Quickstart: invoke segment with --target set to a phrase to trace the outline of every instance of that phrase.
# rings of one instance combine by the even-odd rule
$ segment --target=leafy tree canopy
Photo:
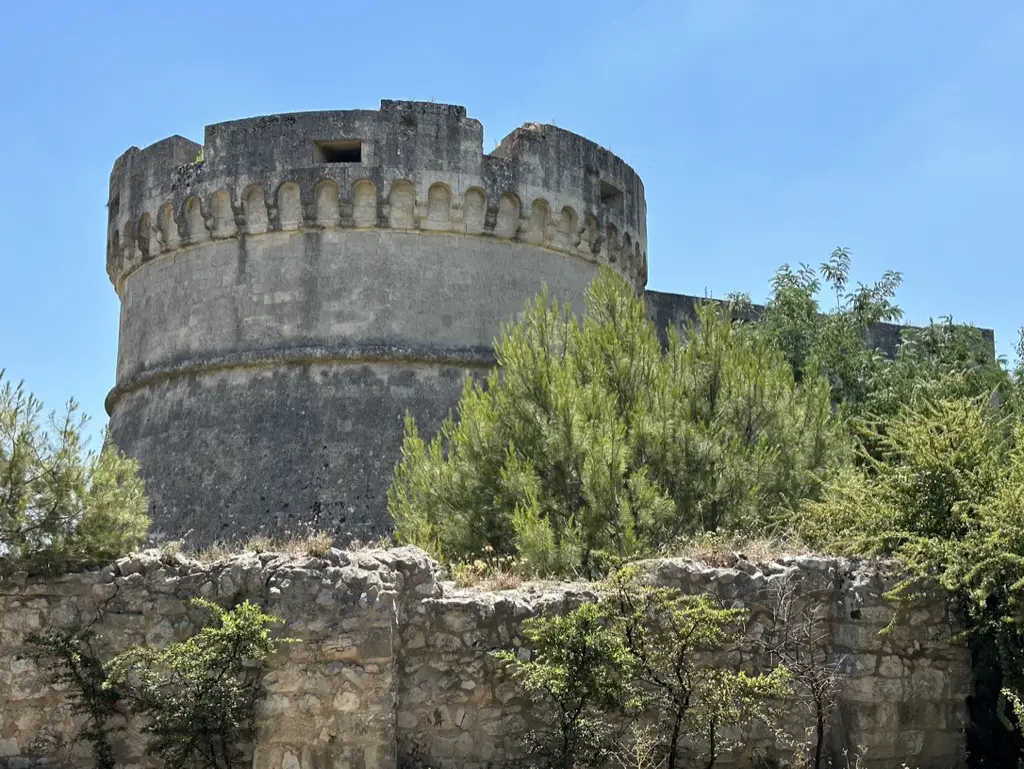
[[[0,571],[21,568],[44,570],[69,568],[116,558],[141,544],[148,530],[147,505],[136,462],[123,456],[108,440],[99,452],[88,452],[83,431],[86,421],[72,400],[63,412],[43,419],[43,404],[21,386],[4,380],[0,370]]]
[[[816,498],[826,478],[846,459],[845,429],[833,413],[827,379],[809,368],[798,380],[783,354],[755,327],[731,322],[729,307],[703,306],[696,324],[671,338],[663,351],[643,303],[623,279],[605,270],[589,288],[581,324],[566,307],[542,294],[519,321],[506,327],[496,347],[499,366],[484,383],[467,380],[457,413],[430,443],[421,438],[412,419],[408,419],[403,451],[388,498],[399,540],[426,548],[446,560],[466,560],[489,553],[516,555],[524,568],[535,573],[605,574],[612,563],[651,551],[674,538],[715,530],[765,531],[779,524],[785,512],[806,498]]]

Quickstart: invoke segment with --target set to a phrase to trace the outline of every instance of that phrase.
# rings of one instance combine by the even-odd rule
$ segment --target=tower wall
[[[141,462],[157,531],[202,542],[260,532],[324,528],[342,539],[370,537],[387,529],[386,490],[398,455],[406,409],[430,435],[458,400],[464,376],[493,362],[493,339],[543,286],[578,308],[599,264],[610,264],[642,289],[646,281],[646,209],[641,181],[623,161],[584,138],[551,126],[529,124],[508,135],[489,156],[482,153],[482,126],[457,106],[384,101],[380,110],[277,115],[208,126],[202,147],[178,136],[121,155],[111,175],[107,268],[122,304],[116,384],[107,399],[113,439]]]

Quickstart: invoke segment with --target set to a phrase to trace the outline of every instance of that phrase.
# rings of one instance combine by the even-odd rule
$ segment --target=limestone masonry
[[[409,409],[429,435],[457,402],[465,375],[493,362],[493,340],[543,285],[578,308],[599,264],[610,264],[642,290],[647,280],[646,207],[641,179],[620,158],[579,136],[549,125],[527,124],[506,137],[491,154],[483,154],[483,127],[460,106],[383,100],[380,111],[303,112],[208,125],[203,146],[176,135],[142,150],[132,147],[115,162],[110,183],[107,270],[122,303],[116,384],[107,400],[112,435],[119,446],[141,462],[156,531],[201,542],[266,530],[324,529],[343,540],[380,534],[386,527],[385,494],[401,442],[404,414]]]
[[[425,554],[413,548],[354,552],[330,551],[323,559],[247,553],[208,566],[177,555],[160,558],[155,550],[127,557],[105,568],[46,580],[17,576],[0,584],[0,768],[17,769],[38,766],[89,767],[89,745],[73,741],[78,727],[64,693],[47,684],[40,670],[24,656],[23,636],[40,628],[92,622],[114,654],[138,642],[161,643],[188,636],[201,615],[188,603],[197,594],[228,606],[249,598],[286,620],[280,635],[297,638],[269,661],[254,753],[253,769],[395,769],[407,766],[471,769],[512,765],[544,712],[521,691],[491,654],[494,649],[520,647],[523,659],[530,656],[521,636],[522,620],[542,612],[562,612],[596,596],[587,585],[544,583],[501,592],[454,588]],[[819,612],[825,627],[824,649],[842,671],[841,693],[828,740],[831,753],[864,750],[862,769],[887,769],[903,765],[919,769],[954,769],[964,766],[965,701],[970,685],[970,654],[958,644],[945,595],[921,595],[901,608],[900,618],[889,634],[880,634],[896,610],[883,596],[899,579],[881,566],[817,557],[799,557],[758,564],[733,556],[731,567],[712,568],[683,558],[644,563],[649,582],[693,593],[709,591],[727,603],[750,609],[749,634],[761,633],[782,583],[794,585],[800,601]],[[756,750],[785,756],[773,734],[753,728],[716,767],[748,767]],[[116,734],[119,766],[146,766],[137,723]],[[806,701],[779,702],[785,733],[798,740],[811,722]],[[727,652],[716,664],[756,666],[762,661],[740,652]]]

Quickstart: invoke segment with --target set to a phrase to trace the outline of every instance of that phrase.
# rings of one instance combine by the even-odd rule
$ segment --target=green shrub
[[[1024,575],[1024,423],[1016,415],[995,409],[988,397],[948,398],[944,393],[955,392],[963,383],[954,382],[924,389],[893,418],[864,426],[864,461],[829,487],[821,501],[806,504],[793,519],[806,541],[823,550],[856,556],[889,554],[900,559],[911,575],[896,591],[897,596],[912,592],[921,580],[934,581],[950,591],[966,625],[973,654],[976,679],[972,748],[1002,765],[1014,765],[1022,750],[1001,725],[1015,716],[1007,704],[1024,694]]]
[[[97,769],[114,769],[116,762],[110,735],[115,730],[110,720],[120,712],[118,708],[120,696],[116,689],[106,686],[107,677],[104,665],[98,654],[96,647],[101,640],[90,627],[77,626],[72,628],[52,628],[29,635],[26,639],[28,650],[27,656],[47,672],[52,683],[67,688],[73,712],[85,718],[80,734],[89,742]]]
[[[80,416],[73,400],[61,416],[51,415],[47,427],[42,420],[43,405],[32,395],[7,380],[0,388],[0,571],[13,569],[46,570],[68,569],[116,558],[138,546],[145,538],[148,528],[147,505],[136,463],[120,454],[109,440],[98,453],[87,451],[83,431],[86,420]]]
[[[539,719],[550,726],[531,735],[531,757],[538,765],[560,769],[606,765],[612,757],[640,753],[650,756],[652,765],[674,769],[687,764],[711,766],[730,745],[725,737],[732,727],[758,718],[771,725],[770,702],[788,693],[788,673],[783,666],[759,676],[709,663],[713,655],[738,648],[742,638],[744,611],[719,608],[706,596],[685,596],[674,590],[640,586],[629,571],[621,571],[603,587],[607,595],[596,603],[585,603],[568,614],[533,618],[524,622],[524,633],[535,656],[524,661],[515,650],[497,652],[542,711]]]
[[[954,323],[949,316],[919,328],[902,327],[895,357],[891,361],[873,346],[873,335],[886,330],[878,325],[901,321],[903,312],[892,300],[902,280],[901,274],[887,270],[875,284],[850,286],[850,257],[848,249],[839,248],[816,270],[803,264],[795,271],[788,265],[781,266],[773,278],[771,295],[756,325],[790,364],[798,381],[808,374],[822,373],[830,383],[833,401],[849,416],[881,420],[894,417],[910,399],[941,386],[944,398],[988,396],[996,391],[1002,401],[1021,401],[1017,387],[1000,359],[995,358],[993,346],[975,326]],[[835,304],[826,310],[818,298],[822,291],[835,295]],[[747,305],[750,299],[740,296],[737,301]]]
[[[798,379],[821,372],[829,380],[835,401],[857,412],[873,390],[875,381],[886,365],[883,355],[866,343],[871,326],[877,323],[899,321],[903,312],[891,301],[902,279],[899,273],[888,271],[873,285],[858,285],[850,290],[850,254],[846,248],[837,248],[817,271],[803,264],[795,271],[788,265],[781,266],[773,278],[771,296],[758,322],[760,329],[785,356]],[[823,288],[835,296],[835,304],[825,312],[820,305],[818,295]]]
[[[501,651],[495,655],[510,665],[513,674],[529,693],[539,698],[539,706],[551,708],[552,728],[529,735],[532,758],[544,766],[562,769],[602,765],[615,747],[615,731],[607,715],[617,712],[626,700],[626,688],[633,660],[620,633],[616,632],[603,608],[593,603],[586,603],[568,614],[529,619],[524,623],[523,632],[534,648],[536,657],[529,661],[521,661],[516,651]]]
[[[947,545],[963,540],[978,522],[980,514],[1007,474],[1010,447],[1006,420],[990,408],[987,398],[947,398],[926,394],[913,400],[891,420],[862,423],[861,442],[863,463],[830,485],[821,501],[806,503],[794,520],[802,536],[811,544],[831,551],[855,555],[899,554],[935,574],[949,566]]]
[[[609,597],[603,602],[616,624],[632,657],[631,667],[634,708],[654,718],[657,752],[667,769],[677,769],[688,761],[711,767],[722,752],[732,746],[725,737],[732,727],[755,720],[770,724],[775,720],[769,711],[770,703],[789,693],[789,671],[781,666],[765,674],[754,675],[707,662],[712,654],[739,649],[743,642],[745,610],[718,607],[708,595],[682,595],[678,590],[641,586],[628,569],[611,579]]]
[[[110,665],[107,686],[116,688],[122,695],[131,711],[147,719],[146,732],[152,735],[147,750],[170,767],[201,767],[205,769],[230,769],[245,764],[244,746],[253,739],[255,707],[261,690],[259,671],[265,658],[274,651],[279,641],[271,638],[270,625],[279,621],[248,600],[229,611],[205,600],[195,599],[192,603],[209,611],[215,620],[186,641],[170,644],[162,649],[145,646],[134,648],[116,658]]]
[[[402,457],[388,496],[398,541],[418,545],[449,561],[470,561],[491,549],[498,555],[514,555],[524,568],[534,573],[601,575],[625,559],[651,552],[660,544],[680,536],[715,530],[762,531],[777,525],[783,513],[804,499],[816,497],[824,480],[844,459],[846,440],[841,423],[833,417],[827,381],[808,373],[798,385],[782,354],[751,327],[729,321],[728,308],[702,307],[698,323],[670,340],[664,352],[642,302],[625,281],[605,269],[589,289],[581,325],[567,309],[542,294],[519,323],[508,325],[495,349],[500,366],[483,385],[468,379],[456,414],[429,444],[419,436],[414,420],[408,418]]]

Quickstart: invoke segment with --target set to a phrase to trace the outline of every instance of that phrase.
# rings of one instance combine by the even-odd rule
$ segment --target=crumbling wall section
[[[323,558],[246,554],[207,565],[178,556],[162,559],[154,552],[131,556],[105,568],[51,579],[29,579],[22,576],[0,582],[0,767],[18,768],[38,765],[91,766],[88,746],[74,740],[79,726],[64,692],[48,684],[36,665],[24,657],[24,636],[44,627],[93,622],[110,653],[118,653],[138,643],[164,643],[189,636],[204,616],[189,600],[200,596],[230,606],[249,598],[285,621],[278,632],[299,642],[284,644],[268,662],[254,751],[254,769],[295,769],[337,767],[364,769],[396,766],[395,718],[398,689],[396,635],[402,601],[407,592],[425,597],[437,591],[436,566],[421,551],[405,550],[346,553],[333,549]],[[124,766],[147,765],[137,723],[116,734],[117,759]]]
[[[103,569],[46,579],[17,576],[0,582],[0,768],[21,769],[37,765],[89,767],[88,746],[73,741],[78,727],[65,693],[48,684],[34,663],[24,657],[25,634],[45,627],[92,621],[113,654],[141,642],[162,643],[189,635],[203,616],[189,601],[199,595],[229,606],[249,598],[285,620],[280,634],[295,638],[268,661],[253,753],[255,769],[389,769],[415,761],[446,769],[498,766],[522,756],[529,730],[543,725],[544,711],[526,697],[491,653],[498,648],[519,648],[522,658],[530,657],[521,633],[524,618],[546,612],[563,612],[597,597],[592,585],[531,582],[510,590],[458,589],[442,580],[438,565],[417,549],[331,551],[322,558],[246,553],[210,565],[151,552],[125,558]],[[970,655],[955,639],[956,626],[942,594],[925,594],[899,607],[884,597],[900,577],[889,567],[807,556],[760,564],[735,556],[715,568],[683,558],[645,562],[640,567],[648,582],[692,593],[711,592],[727,604],[749,608],[751,648],[739,656],[746,665],[758,662],[756,639],[770,628],[781,598],[791,590],[822,619],[828,658],[840,666],[843,676],[829,746],[835,753],[865,751],[861,766],[939,769],[964,766],[965,703],[970,681]],[[743,735],[742,748],[723,757],[720,766],[750,766],[756,752],[780,752],[774,735],[755,727]],[[125,766],[147,766],[137,723],[117,734],[118,759]],[[798,740],[811,721],[800,699],[782,705],[785,731]]]
[[[885,598],[903,577],[893,567],[808,556],[758,564],[732,555],[729,565],[711,567],[685,559],[654,560],[641,565],[649,584],[677,588],[687,594],[712,593],[725,605],[748,608],[750,645],[722,664],[763,665],[766,655],[757,642],[778,619],[781,600],[814,614],[821,639],[821,665],[836,665],[839,685],[827,748],[839,763],[860,754],[862,767],[893,767],[903,763],[921,769],[943,769],[964,765],[965,704],[971,682],[969,654],[954,638],[956,624],[944,595],[924,593],[901,605]],[[489,652],[495,648],[519,647],[522,658],[530,659],[521,631],[524,618],[567,610],[597,596],[587,585],[531,585],[514,591],[449,590],[442,596],[419,602],[402,627],[398,721],[399,752],[414,757],[428,756],[448,767],[480,767],[522,755],[529,730],[544,727],[547,713],[531,704]],[[771,731],[752,725],[737,750],[723,756],[717,766],[753,766],[758,755],[785,756],[788,751]],[[814,723],[812,708],[798,680],[793,682],[797,697],[779,706],[782,730],[794,744],[807,740],[807,731]]]

